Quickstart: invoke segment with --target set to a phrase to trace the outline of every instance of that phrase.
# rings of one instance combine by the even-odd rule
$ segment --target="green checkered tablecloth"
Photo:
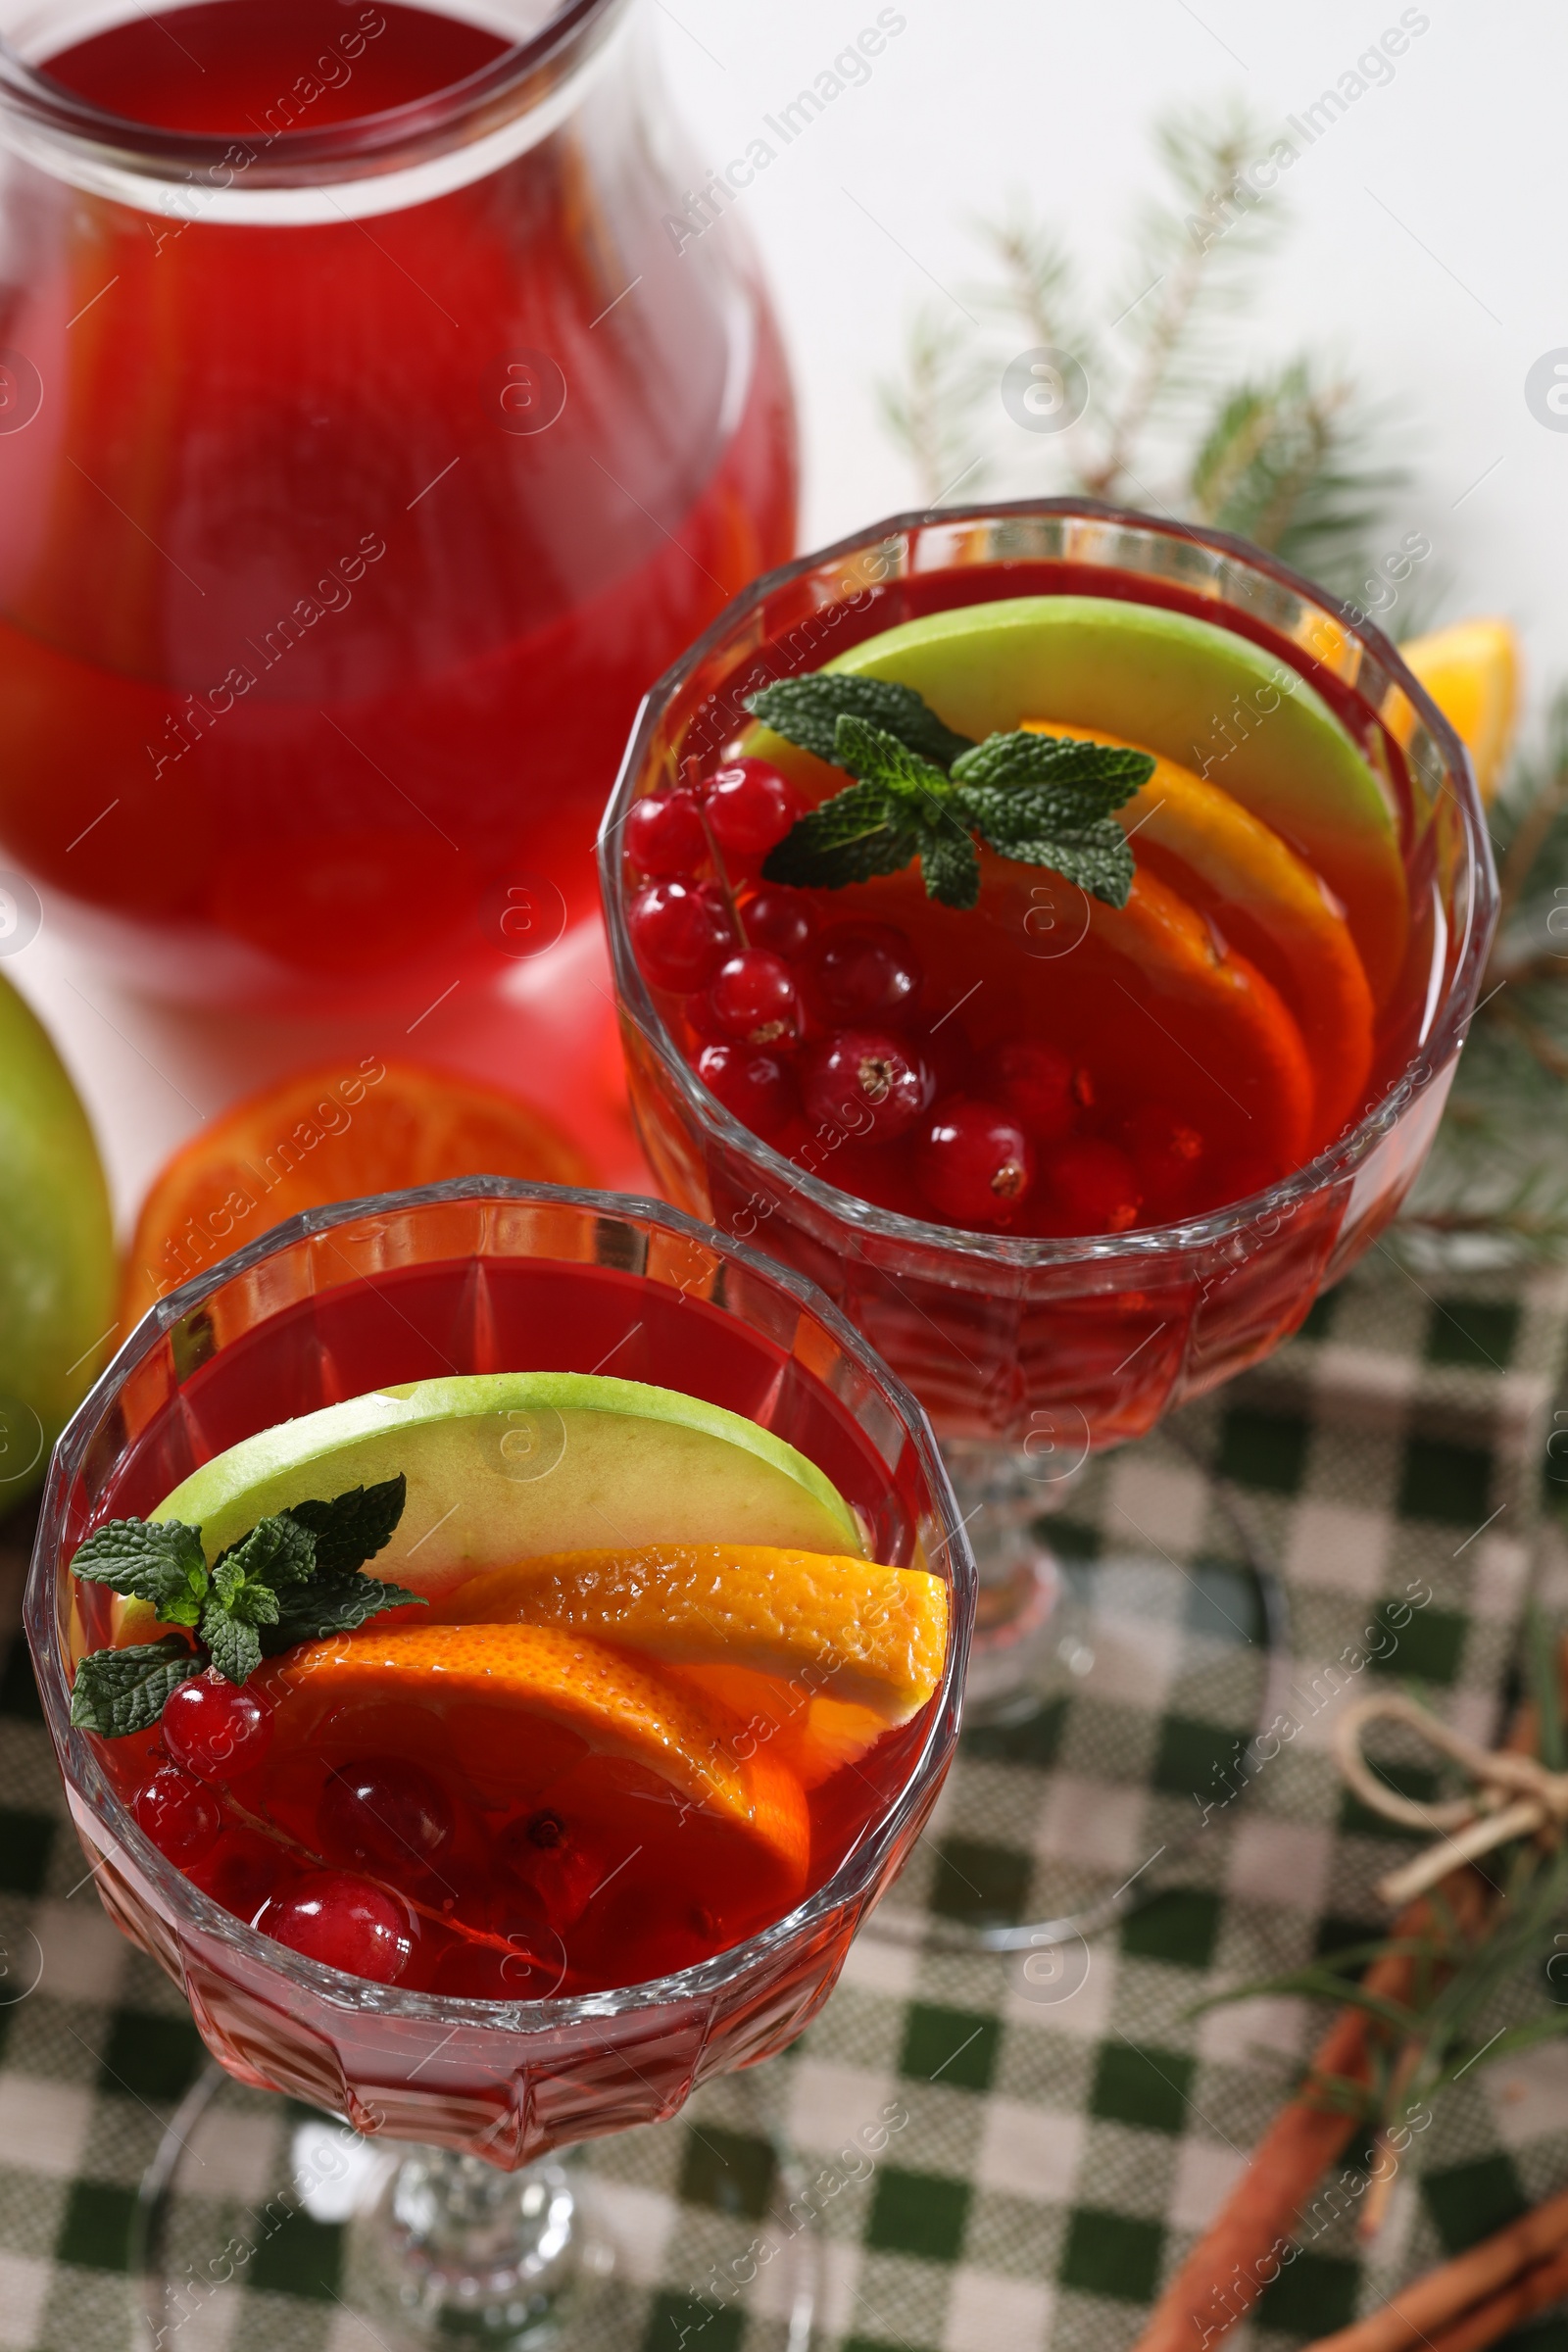
[[[1506,1715],[1526,1592],[1568,1616],[1568,1552],[1543,1498],[1568,1313],[1563,1277],[1413,1279],[1381,1259],[1318,1305],[1305,1332],[1267,1365],[1143,1444],[1087,1466],[1053,1521],[1062,1554],[1081,1567],[1102,1655],[1082,1693],[1010,1730],[973,1736],[891,1906],[903,1923],[1023,1920],[1102,1894],[1144,1868],[1152,1899],[1042,1981],[1039,1963],[865,1935],[818,2022],[788,2058],[706,2090],[676,2125],[598,2144],[596,2189],[627,2251],[597,2332],[607,2352],[807,2352],[800,2296],[812,2288],[819,2352],[1117,2352],[1238,2174],[1324,2020],[1305,2002],[1270,1998],[1189,2016],[1206,1990],[1286,1969],[1382,1924],[1373,1882],[1411,1847],[1342,1792],[1328,1747],[1338,1690],[1372,1688],[1363,1638],[1374,1622],[1398,1628],[1388,1673],[1417,1683],[1453,1725],[1490,1741]],[[204,2056],[178,1992],[108,1924],[82,1875],[20,1643],[0,1687],[0,2345],[115,2352],[137,2341],[128,2251],[136,2183]],[[1466,2077],[1446,2098],[1371,2249],[1357,2248],[1352,2197],[1272,2287],[1246,2338],[1266,2352],[1339,2326],[1416,2271],[1568,2180],[1568,2043]],[[302,2113],[226,2083],[191,2130],[170,2236],[172,2262],[220,2229],[257,2244],[242,2280],[205,2296],[179,2329],[179,2352],[374,2352],[378,2340],[348,2309],[343,2226],[290,2198]],[[1290,1601],[1291,1644],[1271,1699],[1299,1729],[1228,1804],[1261,1692],[1263,1625],[1246,1547],[1276,1564]],[[819,2258],[783,2240],[804,2193],[819,2215]],[[6,1626],[14,1628],[24,1530],[12,1524]],[[1414,1755],[1394,1777],[1420,1793]]]

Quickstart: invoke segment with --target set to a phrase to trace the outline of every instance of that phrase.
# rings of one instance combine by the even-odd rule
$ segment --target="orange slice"
[[[1124,909],[1090,901],[1090,931],[1143,972],[1153,985],[1154,1001],[1174,999],[1201,1020],[1205,1043],[1192,1057],[1245,1113],[1256,1151],[1292,1169],[1309,1155],[1314,1122],[1315,1082],[1301,1034],[1275,988],[1249,959],[1230,948],[1183,898],[1149,872],[1140,871]],[[1149,1016],[1180,1050],[1172,1068],[1173,1084],[1181,1085],[1180,1054],[1192,1053],[1151,1007]]]
[[[1517,637],[1507,620],[1474,619],[1414,639],[1399,648],[1404,660],[1459,734],[1471,756],[1483,801],[1492,801],[1501,781],[1513,736],[1519,689],[1519,653]]]
[[[423,1625],[366,1631],[305,1644],[265,1669],[257,1684],[268,1696],[294,1709],[290,1729],[298,1745],[322,1737],[350,1710],[431,1708],[442,1717],[459,1766],[482,1799],[514,1786],[546,1786],[591,1754],[644,1769],[682,1799],[765,1847],[795,1885],[805,1882],[810,1830],[801,1784],[769,1755],[738,1756],[734,1721],[726,1712],[601,1642],[552,1627],[515,1624]],[[317,1723],[301,1719],[304,1706],[316,1709]]]
[[[526,1103],[466,1079],[413,1064],[386,1063],[373,1056],[297,1074],[222,1112],[172,1155],[147,1195],[127,1254],[121,1302],[122,1327],[128,1328],[158,1298],[302,1209],[482,1172],[578,1187],[595,1183],[595,1173],[572,1143],[549,1119]]]
[[[669,1676],[726,1709],[742,1729],[738,1736],[748,1749],[765,1750],[775,1763],[786,1768],[808,1791],[816,1788],[845,1766],[864,1756],[889,1728],[886,1715],[876,1707],[828,1696],[810,1696],[799,1677],[788,1682],[744,1667],[725,1665],[691,1665],[665,1669]]]
[[[1346,921],[1316,873],[1267,825],[1223,791],[1173,760],[1156,757],[1154,771],[1142,791],[1117,811],[1118,820],[1158,874],[1218,920],[1220,928],[1274,982],[1297,1019],[1314,1069],[1314,1103],[1309,1149],[1316,1150],[1358,1111],[1372,1058],[1374,1008],[1366,974]],[[1098,730],[1032,719],[1022,722],[1026,731],[1120,745],[1126,740]],[[1170,873],[1164,859],[1179,860],[1180,872]]]
[[[752,1670],[795,1681],[806,1690],[872,1712],[881,1727],[906,1720],[930,1699],[940,1678],[949,1638],[946,1585],[930,1571],[889,1567],[855,1557],[747,1544],[655,1544],[628,1550],[587,1550],[535,1557],[488,1573],[462,1586],[440,1608],[441,1622],[548,1625],[629,1646],[665,1664]]]

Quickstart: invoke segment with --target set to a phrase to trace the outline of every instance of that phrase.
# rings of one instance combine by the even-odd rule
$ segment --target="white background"
[[[1258,0],[900,0],[906,22],[860,87],[850,88],[760,175],[731,218],[760,250],[793,356],[806,438],[803,542],[818,543],[915,500],[916,482],[877,420],[877,381],[898,371],[908,319],[922,304],[962,330],[981,258],[971,225],[1018,192],[1066,230],[1095,298],[1124,285],[1127,227],[1158,176],[1148,135],[1156,116],[1183,103],[1205,115],[1236,95],[1269,126],[1313,103],[1401,14],[1385,0],[1320,0],[1308,11]],[[1568,210],[1568,145],[1560,127],[1568,71],[1568,18],[1544,1],[1434,0],[1388,86],[1371,88],[1304,153],[1283,182],[1292,227],[1221,359],[1227,374],[1306,347],[1385,401],[1397,453],[1414,476],[1395,519],[1432,539],[1431,578],[1447,582],[1446,612],[1503,612],[1523,630],[1534,701],[1568,670],[1568,434],[1546,430],[1525,408],[1524,377],[1539,355],[1568,341],[1562,222]],[[273,1073],[363,1042],[361,1029],[218,1021],[145,1005],[79,965],[45,934],[6,968],[49,1019],[98,1123],[123,1216],[167,1150],[212,1112]],[[877,17],[877,0],[645,0],[673,95],[706,164],[721,167]],[[528,1080],[514,1028],[456,1000],[409,1041],[429,1056]],[[1052,446],[1009,430],[998,408],[997,446],[1017,469],[996,489],[1040,487]]]

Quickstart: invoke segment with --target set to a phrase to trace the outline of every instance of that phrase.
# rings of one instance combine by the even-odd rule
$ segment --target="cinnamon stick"
[[[1134,2352],[1201,2352],[1241,2320],[1283,2267],[1279,2258],[1322,2174],[1363,2128],[1360,2117],[1313,2102],[1312,2080],[1340,2076],[1361,2083],[1369,2078],[1369,2038],[1387,2031],[1360,2009],[1343,2009],[1315,2052],[1304,2090],[1283,2107],[1253,2151],[1248,2170],[1155,2305]],[[1408,1955],[1391,1954],[1373,1963],[1363,1982],[1366,1989],[1396,2001],[1409,1997],[1414,1967]],[[1490,1891],[1472,1872],[1462,1871],[1440,1888],[1463,1926],[1479,1923]],[[1399,1941],[1429,1934],[1435,1922],[1425,1896],[1401,1912],[1392,1933]]]
[[[1510,2330],[1525,2318],[1559,2301],[1568,2291],[1568,2248],[1522,2275],[1509,2288],[1471,2311],[1456,2327],[1440,2334],[1431,2345],[1431,2352],[1480,2352]]]
[[[1568,2288],[1568,2191],[1564,2191],[1474,2247],[1413,2282],[1372,2316],[1319,2341],[1310,2352],[1406,2352],[1413,2344],[1448,2352],[1465,2352],[1489,2342],[1522,2311],[1542,2308]],[[1494,2316],[1506,2304],[1510,2308],[1494,2326]],[[1552,2287],[1551,2279],[1560,2273],[1562,2283]]]
[[[1259,2274],[1271,2251],[1287,2239],[1321,2175],[1363,2126],[1354,2114],[1312,2104],[1300,2094],[1284,2105],[1256,2146],[1247,2172],[1161,2296],[1134,2352],[1198,2352],[1243,2317],[1268,2281]],[[1369,2017],[1360,2010],[1345,2009],[1313,2054],[1312,2074],[1367,2080]],[[1409,1960],[1397,1955],[1374,1963],[1365,1980],[1369,1989],[1396,1999],[1408,1990]],[[1408,1934],[1409,1921],[1401,1918],[1396,1933]]]

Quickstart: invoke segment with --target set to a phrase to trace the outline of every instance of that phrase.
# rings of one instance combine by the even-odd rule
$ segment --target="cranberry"
[[[709,993],[714,1015],[728,1033],[754,1045],[791,1049],[798,1040],[801,1015],[799,995],[793,975],[780,957],[762,949],[751,948],[732,956],[723,964]]]
[[[788,1064],[774,1054],[732,1044],[717,1044],[705,1047],[696,1063],[698,1075],[721,1103],[752,1132],[765,1139],[775,1136],[789,1120],[795,1106],[796,1089]]]
[[[451,1844],[454,1828],[452,1804],[438,1781],[417,1766],[393,1756],[371,1755],[331,1770],[318,1808],[318,1829],[328,1850],[353,1861],[376,1865],[391,1875],[410,1866],[428,1867]]]
[[[906,935],[886,924],[834,925],[818,939],[809,966],[812,991],[826,1017],[837,1023],[875,1019],[901,1012],[917,999],[923,980],[922,966]]]
[[[356,1873],[328,1870],[306,1873],[262,1906],[253,1923],[258,1930],[305,1956],[353,1976],[386,1984],[396,1983],[405,1973],[413,1953],[413,1936],[407,1911],[390,1893]]]
[[[1073,1065],[1061,1050],[1045,1040],[1018,1038],[999,1041],[985,1052],[978,1068],[984,1096],[1007,1111],[1035,1142],[1051,1142],[1070,1132],[1079,1108],[1073,1093]]]
[[[846,1029],[822,1042],[808,1053],[802,1071],[802,1098],[808,1116],[815,1122],[843,1128],[866,1141],[888,1142],[906,1132],[930,1102],[935,1089],[928,1065],[912,1048],[886,1032],[864,1029]]]
[[[1032,1147],[1019,1122],[1005,1111],[989,1102],[957,1095],[937,1106],[916,1143],[915,1175],[925,1200],[943,1219],[964,1228],[984,1228],[1005,1222],[1028,1193],[1035,1173]]]
[[[633,897],[628,912],[628,926],[639,965],[651,985],[686,993],[705,987],[733,949],[733,930],[721,896],[710,888],[673,879],[649,883]]]
[[[164,1743],[174,1763],[203,1780],[221,1783],[255,1769],[264,1761],[271,1740],[273,1725],[271,1705],[249,1688],[236,1687],[211,1668],[205,1674],[181,1684],[167,1700],[160,1723]]]
[[[768,887],[758,893],[743,908],[747,934],[754,944],[789,960],[798,960],[805,956],[817,932],[817,916],[811,902],[794,889]]]
[[[743,758],[715,773],[706,789],[705,804],[712,834],[722,849],[740,858],[760,857],[784,838],[805,808],[801,798],[785,776],[773,765],[754,758]]]
[[[1131,1161],[1114,1145],[1094,1137],[1070,1137],[1051,1148],[1044,1157],[1044,1169],[1054,1213],[1075,1235],[1125,1231],[1136,1222],[1142,1203],[1141,1190]]]
[[[201,1860],[216,1845],[221,1827],[221,1814],[216,1800],[202,1783],[172,1765],[159,1768],[135,1794],[132,1808],[140,1828],[160,1850],[180,1869]]]
[[[634,864],[647,876],[662,879],[688,878],[709,858],[709,845],[698,804],[690,793],[652,794],[634,804],[625,821],[625,846]]]

